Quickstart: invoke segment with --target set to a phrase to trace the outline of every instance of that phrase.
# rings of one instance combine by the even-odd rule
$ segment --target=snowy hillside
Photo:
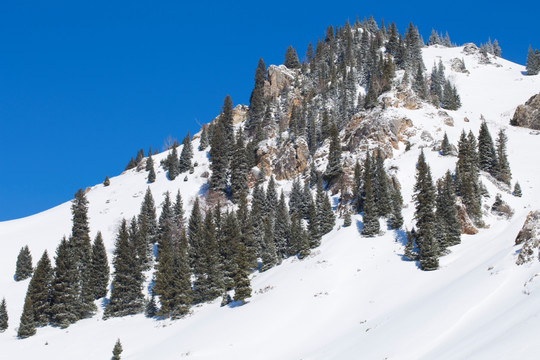
[[[66,329],[48,327],[38,328],[36,335],[24,340],[17,339],[17,329],[29,280],[15,282],[13,278],[18,251],[25,245],[29,245],[35,264],[45,248],[52,259],[60,239],[71,232],[71,203],[66,203],[31,217],[0,223],[0,296],[7,299],[10,327],[0,335],[0,347],[6,359],[107,359],[118,337],[122,340],[124,359],[353,359],[532,359],[538,357],[536,343],[540,330],[540,263],[537,259],[522,266],[516,266],[517,250],[514,241],[530,210],[540,210],[540,168],[537,157],[540,152],[540,133],[522,128],[510,127],[509,122],[517,106],[540,92],[540,76],[523,76],[524,67],[495,57],[490,64],[480,64],[477,54],[464,54],[463,47],[451,48],[433,46],[422,50],[427,69],[442,60],[448,76],[458,89],[463,106],[458,111],[446,111],[453,121],[453,127],[445,124],[446,115],[438,115],[439,110],[427,104],[419,109],[389,108],[384,111],[387,116],[405,116],[412,120],[413,128],[408,133],[412,149],[406,152],[404,142],[385,164],[389,170],[393,166],[402,186],[405,226],[411,227],[414,211],[412,198],[416,160],[422,147],[436,180],[455,167],[456,157],[443,157],[431,148],[446,132],[451,143],[456,144],[463,129],[478,134],[482,114],[494,135],[503,127],[508,135],[508,154],[512,172],[512,183],[519,180],[524,197],[514,197],[484,174],[481,180],[491,195],[484,205],[491,206],[497,193],[516,211],[511,219],[501,219],[485,210],[486,227],[476,235],[463,235],[461,244],[451,248],[451,253],[440,258],[440,270],[428,272],[421,271],[413,262],[403,260],[405,232],[388,230],[381,236],[370,238],[360,237],[361,215],[353,215],[353,226],[344,228],[340,218],[336,227],[306,259],[291,258],[266,272],[252,274],[253,295],[244,306],[220,307],[220,299],[195,307],[188,317],[177,320],[152,320],[140,315],[102,320],[102,303],[96,316],[78,322]],[[166,190],[174,194],[180,189],[188,214],[196,197],[205,191],[207,178],[201,176],[209,169],[207,152],[196,151],[192,162],[197,162],[194,173],[169,181],[162,168],[157,166],[157,181],[152,184],[146,184],[146,172],[131,170],[111,179],[111,186],[95,185],[88,192],[91,237],[102,231],[110,261],[120,219],[137,216],[146,188],[150,187],[159,208]],[[463,60],[469,73],[453,72],[451,64],[455,58]],[[290,183],[282,180],[277,186],[289,191]],[[168,154],[163,153],[153,157],[156,164]],[[198,148],[198,138],[192,146]]]

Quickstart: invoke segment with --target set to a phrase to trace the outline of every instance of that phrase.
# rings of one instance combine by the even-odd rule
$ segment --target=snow
[[[340,222],[332,232],[323,238],[322,245],[304,260],[290,259],[269,271],[252,275],[253,295],[244,306],[220,307],[220,299],[193,308],[192,314],[183,319],[158,321],[140,315],[102,320],[102,302],[97,316],[80,321],[66,329],[49,327],[39,328],[36,335],[24,340],[17,339],[16,334],[28,281],[13,281],[16,257],[21,247],[28,244],[35,264],[46,248],[52,260],[60,239],[71,232],[70,202],[31,217],[0,223],[0,297],[6,297],[10,322],[8,330],[0,335],[0,348],[6,358],[34,359],[93,359],[110,357],[115,342],[119,337],[124,349],[122,359],[250,359],[450,359],[537,358],[536,344],[540,328],[540,261],[517,267],[514,240],[529,211],[540,208],[540,168],[536,157],[540,149],[540,137],[527,129],[509,127],[509,121],[516,107],[540,91],[540,76],[524,76],[522,66],[497,58],[493,64],[479,64],[475,56],[463,54],[462,48],[429,47],[423,50],[425,64],[428,69],[441,58],[446,68],[445,72],[457,86],[463,105],[458,111],[447,111],[454,120],[454,127],[446,126],[433,107],[427,106],[419,110],[391,109],[389,115],[404,115],[411,119],[417,132],[411,141],[414,145],[407,153],[402,145],[385,166],[396,166],[405,204],[403,211],[406,226],[411,226],[414,209],[411,201],[415,165],[419,152],[423,148],[435,180],[455,166],[456,157],[442,157],[430,148],[447,132],[450,142],[456,144],[462,129],[478,133],[481,113],[485,118],[493,138],[502,127],[508,134],[508,154],[513,176],[522,185],[523,197],[517,198],[499,188],[483,174],[482,181],[491,195],[484,205],[491,205],[497,193],[516,211],[512,219],[500,219],[486,212],[486,227],[475,236],[463,235],[461,244],[451,248],[451,253],[440,259],[441,269],[424,273],[412,262],[402,260],[404,232],[387,231],[376,238],[361,238],[357,226],[362,216],[353,216],[353,225],[343,229]],[[173,196],[180,189],[188,215],[195,196],[204,190],[205,178],[200,177],[208,168],[208,153],[196,151],[193,161],[199,164],[185,182],[183,173],[171,182],[158,164],[168,153],[154,156],[158,178],[154,184],[146,184],[146,171],[131,170],[111,179],[111,186],[96,185],[87,192],[92,238],[101,229],[111,261],[116,230],[121,219],[136,216],[147,187],[151,188],[158,210],[166,190]],[[449,69],[452,58],[463,59],[470,74],[455,73]],[[291,183],[280,181],[277,188],[289,191]],[[433,141],[420,139],[423,130],[431,133]],[[196,139],[192,147],[199,148]]]

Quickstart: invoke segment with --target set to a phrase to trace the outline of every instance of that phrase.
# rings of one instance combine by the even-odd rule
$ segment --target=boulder
[[[460,73],[469,74],[469,72],[466,68],[465,64],[463,60],[458,58],[453,58],[450,62],[450,66],[452,71]]]
[[[511,125],[516,126],[528,128],[536,130],[540,130],[540,94],[538,94],[533,96],[523,105],[518,106],[515,112],[513,117],[510,122]]]
[[[538,250],[540,243],[540,211],[531,211],[527,217],[522,228],[515,239],[515,244],[518,245],[523,244],[516,261],[516,265],[521,265],[531,261],[536,257],[538,257]]]

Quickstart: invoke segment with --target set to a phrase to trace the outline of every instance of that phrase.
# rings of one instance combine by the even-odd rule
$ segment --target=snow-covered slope
[[[195,307],[191,316],[176,321],[147,319],[142,315],[102,320],[102,310],[93,318],[80,321],[66,329],[48,327],[39,328],[36,335],[24,340],[17,340],[16,333],[28,280],[16,283],[13,279],[16,257],[21,247],[28,244],[35,263],[46,248],[52,258],[62,236],[71,233],[70,203],[27,218],[0,223],[0,297],[6,297],[10,319],[10,328],[0,335],[0,347],[4,358],[34,359],[103,359],[109,356],[117,338],[121,339],[124,350],[122,359],[245,359],[249,358],[274,359],[537,359],[536,340],[540,334],[540,275],[540,261],[517,267],[514,240],[529,211],[540,208],[540,169],[537,158],[540,148],[540,134],[508,125],[515,108],[540,91],[540,76],[524,76],[522,66],[498,58],[491,64],[480,64],[476,55],[465,55],[462,48],[429,47],[423,50],[425,64],[429,68],[441,59],[445,65],[447,74],[457,86],[463,105],[459,111],[448,111],[455,126],[446,126],[433,107],[425,106],[420,110],[388,109],[388,114],[404,115],[411,119],[416,132],[411,135],[412,151],[405,152],[403,143],[386,165],[396,166],[405,202],[404,214],[405,224],[411,226],[414,208],[411,202],[415,163],[421,147],[425,146],[426,157],[436,179],[455,166],[455,158],[439,156],[430,146],[447,132],[450,142],[456,144],[462,129],[478,132],[481,114],[485,117],[492,134],[505,127],[509,139],[508,153],[514,181],[519,180],[523,190],[523,198],[515,198],[483,176],[482,180],[491,195],[491,203],[498,192],[516,212],[509,221],[486,214],[487,227],[474,236],[464,235],[461,244],[451,248],[452,253],[441,258],[441,269],[424,273],[412,262],[402,260],[404,231],[389,231],[376,238],[362,238],[357,230],[362,216],[353,217],[353,227],[338,227],[324,238],[321,246],[305,260],[290,259],[265,273],[254,273],[252,280],[253,295],[248,304],[238,307],[220,307],[219,300]],[[183,174],[174,181],[167,180],[163,170],[158,170],[155,184],[145,184],[146,172],[129,171],[112,179],[110,187],[96,185],[87,194],[92,237],[101,229],[111,259],[115,233],[120,220],[137,214],[146,188],[150,186],[158,206],[167,190],[174,194],[180,188],[188,214],[195,196],[204,191],[206,179],[200,176],[208,169],[207,153],[195,151],[195,160],[199,164],[185,182]],[[463,59],[470,74],[451,72],[450,63],[453,58]],[[420,136],[426,130],[434,140]],[[288,190],[290,184],[283,182],[278,185]],[[165,153],[154,157],[157,165]]]

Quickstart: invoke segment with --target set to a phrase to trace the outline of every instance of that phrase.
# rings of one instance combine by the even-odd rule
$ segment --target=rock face
[[[461,226],[461,230],[462,234],[473,235],[478,233],[478,231],[467,213],[465,206],[461,201],[458,197],[458,199],[456,203],[458,220]]]
[[[513,117],[510,122],[511,125],[516,126],[528,128],[536,130],[540,130],[540,94],[538,94],[533,96],[523,105],[518,106],[515,112]]]
[[[522,248],[516,261],[517,266],[531,261],[538,256],[538,250],[540,243],[540,211],[536,211],[531,211],[528,215],[522,228],[518,234],[515,241],[515,245],[523,244]]]
[[[268,67],[268,79],[265,83],[264,92],[266,98],[270,98],[275,99],[280,95],[282,91],[289,88],[291,84],[294,80],[293,70],[287,68],[283,65],[278,66],[272,65]]]
[[[458,58],[455,58],[451,60],[451,70],[455,72],[469,74],[469,72],[466,68],[465,64],[463,60]]]
[[[289,180],[295,177],[306,169],[309,157],[309,149],[307,144],[303,138],[299,138],[296,143],[290,142],[279,148],[272,165],[273,165],[273,170],[276,180]]]

